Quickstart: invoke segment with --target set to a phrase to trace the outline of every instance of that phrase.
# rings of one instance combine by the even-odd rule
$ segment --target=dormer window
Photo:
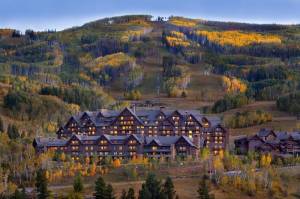
[[[102,144],[106,144],[108,142],[105,140],[101,140],[100,143]]]
[[[186,147],[183,146],[178,148],[180,149],[178,150],[182,151],[186,151]]]

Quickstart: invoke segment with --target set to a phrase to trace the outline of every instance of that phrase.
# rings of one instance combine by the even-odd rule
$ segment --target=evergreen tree
[[[36,184],[37,194],[38,192],[37,197],[39,199],[44,199],[48,198],[50,194],[49,195],[48,186],[48,182],[46,177],[46,173],[45,170],[41,169],[39,169],[36,174],[36,182],[35,186]]]
[[[175,197],[176,191],[174,189],[174,185],[171,178],[169,177],[167,177],[163,187],[163,191],[166,196],[167,199],[174,199]]]
[[[152,199],[151,193],[150,192],[145,184],[142,184],[142,187],[140,191],[139,190],[139,195],[138,199]]]
[[[127,199],[127,194],[125,190],[123,188],[122,193],[122,194],[120,198],[121,199]]]
[[[105,199],[106,184],[105,183],[102,177],[100,177],[96,180],[95,185],[95,198],[98,199]]]
[[[158,180],[157,179],[155,175],[155,174],[150,173],[152,174],[149,174],[147,178],[145,184],[146,182],[146,186],[149,191],[150,192],[152,196],[150,197],[153,199],[157,199],[161,198],[162,193],[161,190],[161,182]]]
[[[16,188],[14,195],[10,198],[13,199],[25,199],[26,197],[25,193],[23,191],[21,192],[17,189]]]
[[[146,181],[142,186],[142,188],[139,193],[139,199],[161,199],[166,198],[165,195],[161,189],[161,183],[156,177],[154,174],[150,173],[147,177]]]
[[[16,139],[20,137],[19,131],[17,127],[15,126],[17,125],[11,124],[13,125],[9,125],[7,131],[7,133],[10,139]]]
[[[109,184],[106,186],[105,193],[105,199],[115,199],[114,192],[113,188],[111,184]]]
[[[187,96],[187,95],[186,91],[182,91],[181,96],[182,98],[186,98]]]
[[[135,199],[135,193],[133,188],[129,188],[126,198],[127,199]]]
[[[214,199],[214,196],[213,195],[209,195],[209,188],[207,183],[207,179],[206,176],[204,176],[199,184],[199,186],[198,191],[197,191],[199,195],[198,196],[199,199]]]
[[[4,132],[4,124],[2,118],[0,116],[0,132]]]
[[[73,188],[75,193],[79,193],[83,191],[83,184],[82,179],[80,174],[77,174],[75,177],[73,184]]]

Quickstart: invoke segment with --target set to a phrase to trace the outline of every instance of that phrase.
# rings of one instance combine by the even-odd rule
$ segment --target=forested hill
[[[137,15],[108,18],[88,23],[80,27],[75,27],[58,32],[54,31],[38,32],[28,30],[24,33],[11,29],[0,29],[0,117],[4,124],[4,128],[0,131],[6,131],[8,125],[16,125],[20,130],[21,134],[32,136],[38,134],[53,133],[66,117],[80,110],[95,110],[101,108],[112,108],[117,109],[128,105],[132,100],[139,105],[143,105],[146,100],[148,104],[200,109],[213,113],[220,113],[234,108],[238,108],[256,101],[277,101],[278,109],[294,114],[300,113],[299,80],[300,56],[300,25],[262,25],[238,23],[228,23],[178,17],[171,17],[167,19],[159,17],[155,19],[146,15]]]

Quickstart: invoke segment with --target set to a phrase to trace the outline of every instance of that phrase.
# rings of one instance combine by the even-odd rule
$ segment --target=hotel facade
[[[130,158],[134,156],[142,156],[159,158],[165,157],[174,159],[177,156],[185,157],[190,156],[197,157],[200,149],[206,147],[215,155],[222,151],[227,149],[229,136],[229,131],[222,126],[219,118],[205,116],[196,110],[173,110],[164,108],[154,109],[134,109],[126,108],[120,111],[103,109],[99,111],[91,112],[86,111],[73,116],[67,121],[65,125],[59,128],[57,132],[57,137],[53,138],[46,138],[38,137],[34,139],[33,144],[38,154],[50,150],[66,153],[74,159],[78,159],[82,156],[86,157],[90,156],[120,158]]]

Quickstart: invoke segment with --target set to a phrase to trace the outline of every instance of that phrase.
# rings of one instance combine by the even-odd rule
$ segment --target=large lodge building
[[[197,157],[198,152],[200,148],[208,147],[213,154],[217,154],[222,150],[226,150],[228,143],[229,133],[221,124],[219,118],[213,117],[207,117],[194,110],[171,110],[163,108],[157,109],[146,109],[138,110],[127,108],[121,111],[107,110],[108,109],[92,112],[83,112],[71,117],[66,124],[57,130],[57,138],[44,138],[38,137],[34,139],[33,145],[38,153],[44,152],[48,150],[53,150],[59,152],[63,152],[69,155],[74,159],[79,159],[80,155],[87,157],[91,156],[119,158],[128,158],[139,155],[149,157],[154,157],[159,158],[163,156],[168,158],[193,156]]]

